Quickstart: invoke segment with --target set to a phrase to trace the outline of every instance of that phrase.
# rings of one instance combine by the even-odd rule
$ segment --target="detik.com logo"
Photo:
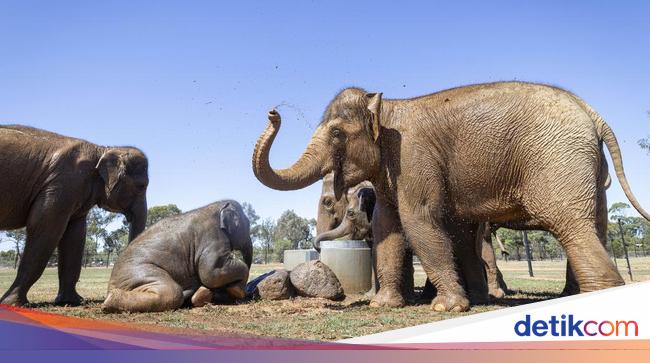
[[[612,336],[638,336],[639,328],[638,323],[633,320],[600,321],[590,320],[586,321],[576,319],[573,314],[562,314],[559,319],[554,315],[547,320],[532,320],[530,315],[526,315],[524,319],[515,323],[514,330],[517,335],[523,337],[533,336],[542,337],[547,335],[559,337],[572,336],[603,336],[607,337]]]

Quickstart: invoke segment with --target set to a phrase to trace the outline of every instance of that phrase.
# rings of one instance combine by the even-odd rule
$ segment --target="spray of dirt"
[[[313,131],[315,128],[309,121],[306,117],[302,109],[298,106],[294,104],[290,103],[286,101],[283,101],[277,105],[272,108],[279,111],[282,108],[290,109],[294,111],[297,115],[297,119],[303,123],[307,128]]]

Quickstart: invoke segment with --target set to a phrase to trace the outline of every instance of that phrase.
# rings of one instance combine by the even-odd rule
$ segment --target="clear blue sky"
[[[429,2],[418,4],[344,1],[296,2],[263,1],[233,5],[205,1],[39,2],[20,0],[0,3],[0,123],[22,123],[102,144],[139,146],[150,158],[149,205],[175,203],[185,211],[225,197],[251,202],[261,216],[276,217],[287,208],[307,217],[314,217],[321,183],[299,191],[279,192],[262,186],[251,171],[251,155],[256,139],[266,124],[265,111],[281,103],[284,122],[270,159],[275,167],[287,166],[300,155],[329,100],[343,87],[354,85],[381,92],[388,98],[409,97],[470,83],[517,79],[555,84],[576,92],[604,116],[619,138],[629,181],[640,202],[650,209],[650,158],[637,145],[638,138],[650,134],[650,119],[645,112],[650,108],[650,2],[546,1],[531,7],[522,2]],[[626,201],[616,181],[608,193],[609,201]]]

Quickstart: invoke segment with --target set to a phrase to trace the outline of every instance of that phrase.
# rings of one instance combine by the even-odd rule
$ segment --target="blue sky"
[[[151,184],[148,193],[150,205],[175,203],[185,211],[225,197],[251,202],[261,216],[276,217],[287,208],[307,217],[314,217],[321,183],[299,191],[283,192],[268,189],[256,180],[251,169],[252,148],[266,123],[265,112],[278,104],[284,121],[270,158],[275,167],[287,166],[300,155],[329,100],[343,87],[354,85],[381,92],[388,98],[411,97],[463,84],[514,79],[549,83],[567,88],[585,99],[607,120],[620,140],[628,179],[641,204],[650,209],[649,156],[638,147],[637,140],[650,133],[650,69],[650,6],[648,2],[546,1],[532,7],[521,2],[445,2],[399,3],[335,1],[266,1],[232,4],[196,1],[35,2],[22,0],[0,2],[0,123],[21,123],[78,137],[100,144],[138,146],[149,155]],[[609,201],[626,201],[617,181],[608,192]]]

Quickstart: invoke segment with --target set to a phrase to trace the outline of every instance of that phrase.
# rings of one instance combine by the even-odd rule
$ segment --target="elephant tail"
[[[578,99],[580,104],[595,123],[599,137],[603,140],[608,149],[613,162],[615,171],[620,184],[626,196],[632,205],[646,220],[650,221],[650,214],[643,209],[631,190],[624,172],[622,157],[620,148],[614,133],[613,131],[605,121],[599,114],[583,101]]]

